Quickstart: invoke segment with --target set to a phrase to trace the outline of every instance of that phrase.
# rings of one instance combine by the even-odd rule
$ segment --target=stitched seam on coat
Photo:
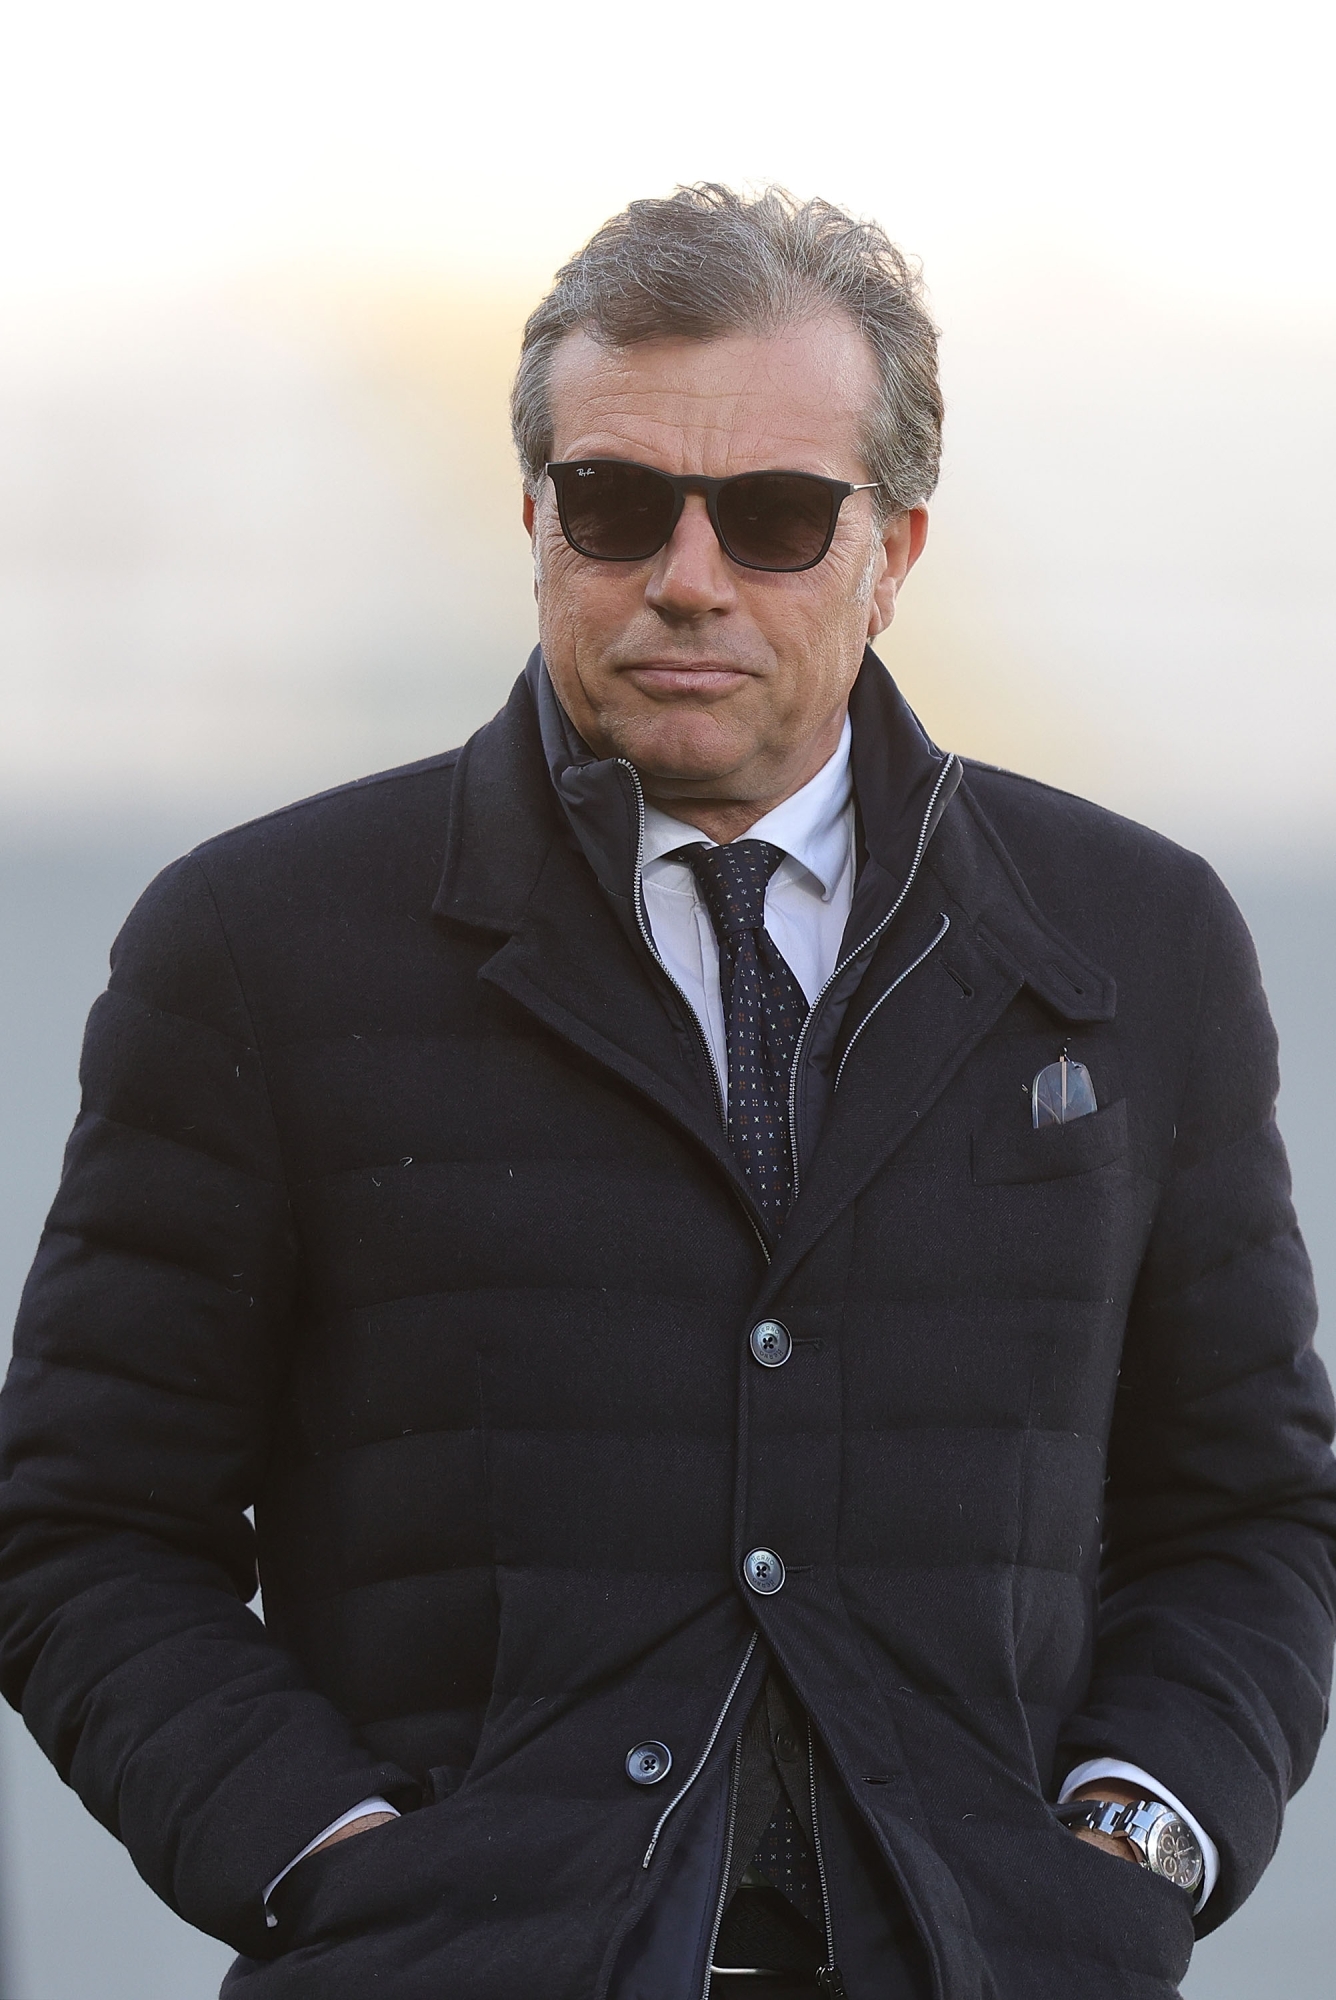
[[[155,1249],[151,1249],[102,1236],[89,1229],[64,1229],[48,1232],[48,1241],[58,1235],[101,1252],[186,1273],[221,1291],[225,1297],[252,1296],[238,1287],[235,1293],[229,1291],[223,1280],[200,1265]]]
[[[72,1359],[53,1356],[42,1356],[41,1365],[44,1370],[60,1371],[107,1380],[117,1381],[137,1389],[148,1388],[159,1394],[206,1402],[211,1406],[253,1414],[256,1404],[231,1400],[215,1386],[192,1388],[145,1374],[134,1374],[103,1357]]]
[[[132,987],[109,984],[94,1004],[95,1008],[101,1000],[111,997],[119,1004],[136,1010],[151,1021],[161,1021],[175,1023],[245,1050],[249,1053],[256,1052],[252,1041],[200,1017],[180,1013],[173,1009],[153,1005]]]
[[[281,1188],[286,1196],[286,1183],[254,1171],[204,1146],[170,1132],[114,1117],[102,1111],[94,1110],[85,1114],[80,1123],[86,1129],[91,1123],[185,1151],[193,1157],[207,1160],[245,1179],[264,1187]]]
[[[1079,1440],[1084,1445],[1100,1448],[1103,1441],[1099,1433],[1074,1430],[1068,1425],[974,1424],[969,1426],[925,1423],[860,1428],[847,1434],[857,1439],[944,1436],[965,1438],[978,1436],[1023,1438],[1029,1436]],[[368,1436],[332,1441],[315,1450],[308,1446],[297,1464],[324,1465],[356,1452],[380,1450],[412,1440],[477,1437],[483,1435],[481,1426],[461,1420],[424,1425],[406,1432],[399,1428]],[[611,1428],[599,1430],[508,1424],[494,1427],[492,1434],[510,1439],[543,1439],[605,1443],[613,1439],[641,1449],[647,1436],[662,1439],[662,1433]],[[722,1445],[731,1450],[734,1433],[724,1425],[713,1431],[679,1428],[672,1433],[673,1440]],[[826,1434],[788,1431],[779,1434],[786,1438]]]
[[[1264,1254],[1280,1243],[1302,1241],[1297,1220],[1264,1236],[1242,1238],[1219,1260],[1204,1267],[1166,1289],[1158,1290],[1140,1309],[1140,1315],[1149,1321],[1163,1308],[1201,1285],[1212,1281],[1246,1258]]]

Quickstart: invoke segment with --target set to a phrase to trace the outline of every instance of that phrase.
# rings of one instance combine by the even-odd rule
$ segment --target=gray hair
[[[843,312],[866,336],[877,360],[881,390],[866,420],[862,446],[869,476],[881,484],[880,504],[887,515],[910,508],[933,492],[939,471],[943,409],[936,367],[937,330],[924,308],[920,273],[875,222],[860,221],[820,198],[801,202],[775,185],[750,198],[715,182],[680,187],[668,198],[638,200],[604,224],[566,266],[527,322],[511,402],[513,434],[528,492],[537,495],[553,448],[549,388],[554,350],[577,327],[608,348],[626,348],[668,336],[705,341],[739,331],[771,332],[829,311]]]

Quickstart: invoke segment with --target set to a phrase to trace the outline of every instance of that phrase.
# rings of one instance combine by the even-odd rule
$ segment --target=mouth
[[[632,663],[621,668],[620,672],[645,694],[660,698],[691,697],[717,700],[725,698],[754,676],[730,661],[700,661],[651,660]]]

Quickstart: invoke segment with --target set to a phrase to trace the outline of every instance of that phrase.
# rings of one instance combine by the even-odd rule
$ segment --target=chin
[[[670,721],[657,719],[649,725],[634,723],[620,732],[622,753],[648,776],[664,781],[676,780],[689,784],[725,779],[745,759],[746,749],[703,718],[681,718]]]

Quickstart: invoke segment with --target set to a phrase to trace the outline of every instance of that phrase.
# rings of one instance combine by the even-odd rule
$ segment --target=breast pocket
[[[1024,1124],[975,1132],[971,1138],[971,1172],[975,1185],[1045,1181],[1083,1174],[1125,1158],[1128,1146],[1126,1099],[1121,1099],[1105,1108],[1063,1125],[1050,1125],[1035,1129]]]

